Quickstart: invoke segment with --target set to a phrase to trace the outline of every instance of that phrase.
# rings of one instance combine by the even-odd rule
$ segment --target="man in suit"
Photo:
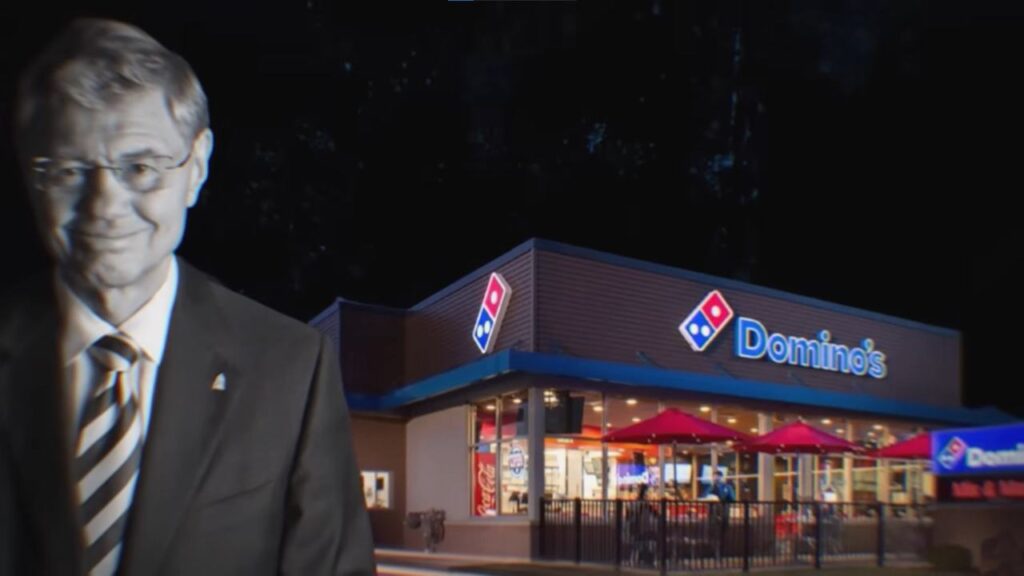
[[[328,340],[313,329],[225,289],[173,255],[184,232],[187,210],[194,205],[206,177],[213,142],[203,90],[187,63],[133,25],[92,19],[76,21],[29,66],[20,83],[15,118],[16,144],[38,226],[56,267],[0,300],[0,575],[149,575],[374,574],[373,544],[351,442],[349,418],[336,357]]]

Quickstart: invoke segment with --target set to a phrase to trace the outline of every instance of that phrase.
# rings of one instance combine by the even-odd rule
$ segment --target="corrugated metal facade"
[[[318,317],[317,326],[326,331],[337,330],[340,335],[343,370],[350,391],[381,394],[481,358],[470,336],[490,271],[502,272],[514,292],[494,350],[509,348],[638,365],[652,364],[664,369],[857,393],[911,402],[954,407],[960,405],[961,345],[958,332],[917,327],[910,323],[873,314],[853,314],[750,287],[746,290],[727,280],[719,287],[710,276],[703,282],[650,267],[576,254],[569,250],[546,250],[542,245],[500,260],[494,269],[485,267],[410,312],[400,313],[343,303]],[[880,379],[737,358],[734,353],[735,323],[703,353],[693,352],[676,328],[711,289],[720,289],[738,316],[757,318],[771,332],[812,339],[823,329],[830,330],[833,343],[855,346],[869,336],[887,357],[888,376]]]
[[[915,329],[902,325],[856,316],[735,289],[721,290],[736,314],[760,320],[769,331],[797,337],[814,338],[823,328],[830,331],[833,343],[855,346],[869,336],[887,356],[888,375],[881,379],[743,359],[734,355],[735,320],[704,353],[695,353],[677,331],[679,325],[710,291],[721,287],[563,254],[541,251],[537,253],[537,351],[634,364],[649,362],[667,369],[850,392],[861,392],[880,397],[947,406],[958,406],[960,390],[960,336]]]
[[[453,292],[433,301],[409,315],[405,338],[406,382],[412,382],[456,367],[479,358],[480,354],[472,339],[472,332],[491,271],[481,274]],[[502,274],[511,288],[511,299],[494,350],[514,348],[526,351],[534,350],[534,263],[535,252],[527,252],[494,270]]]

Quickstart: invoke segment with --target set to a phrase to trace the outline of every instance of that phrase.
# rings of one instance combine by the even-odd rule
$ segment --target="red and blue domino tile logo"
[[[722,295],[717,289],[706,295],[700,303],[678,327],[679,331],[695,352],[703,352],[725,328],[734,316],[734,312]]]
[[[961,438],[954,436],[939,454],[938,459],[941,465],[950,470],[954,469],[962,459],[966,453],[968,446]]]
[[[511,296],[511,290],[507,282],[500,273],[491,273],[473,332],[473,339],[482,354],[491,352],[497,339],[497,335]]]

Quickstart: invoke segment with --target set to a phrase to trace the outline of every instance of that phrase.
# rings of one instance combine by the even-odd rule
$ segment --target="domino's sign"
[[[778,333],[770,333],[762,323],[754,319],[741,317],[737,322],[735,354],[742,358],[755,360],[765,358],[777,364],[786,364],[815,369],[882,379],[887,375],[886,357],[884,353],[875,349],[874,340],[865,338],[860,345],[852,347],[831,342],[831,333],[827,330],[821,330],[815,338],[788,336]]]
[[[679,326],[679,331],[695,352],[702,352],[723,332],[725,327],[733,317],[733,311],[719,291],[715,290],[706,296],[702,301]]]
[[[1024,473],[1024,423],[968,429],[933,431],[933,470],[938,474],[978,474],[999,475],[1007,473],[1015,474]]]
[[[876,349],[873,339],[865,338],[859,345],[851,346],[832,342],[831,332],[822,329],[813,337],[791,336],[772,332],[761,322],[753,318],[738,316],[735,323],[734,354],[742,359],[755,360],[765,359],[775,363],[882,379],[887,376],[886,354]],[[678,327],[679,331],[695,352],[703,352],[725,329],[736,314],[718,289],[708,294]]]
[[[507,282],[501,274],[495,272],[491,274],[477,318],[472,337],[482,355],[492,351],[497,339],[497,335],[511,296],[511,290]]]
[[[962,460],[967,451],[968,446],[961,438],[954,436],[944,447],[935,459],[945,470],[955,470],[957,466]]]

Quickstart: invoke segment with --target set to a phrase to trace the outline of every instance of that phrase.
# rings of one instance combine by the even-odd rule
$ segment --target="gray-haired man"
[[[204,91],[186,62],[134,26],[106,20],[75,21],[28,68],[20,85],[15,118],[16,144],[38,225],[55,265],[52,271],[0,299],[0,575],[208,574],[373,574],[373,544],[350,438],[349,420],[333,347],[314,330],[225,289],[173,255],[184,233],[187,210],[195,204],[205,179],[213,146]]]

